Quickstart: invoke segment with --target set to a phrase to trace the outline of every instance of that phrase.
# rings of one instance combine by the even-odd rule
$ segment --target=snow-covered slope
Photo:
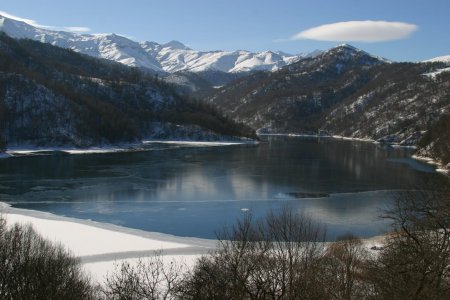
[[[268,51],[257,53],[246,51],[211,51],[203,52],[190,49],[178,41],[174,41],[164,44],[153,42],[136,42],[122,36],[114,34],[80,34],[58,31],[53,31],[34,27],[26,23],[0,16],[0,30],[14,38],[27,38],[65,48],[69,48],[75,51],[95,57],[107,59],[119,62],[129,66],[140,67],[160,72],[169,72],[186,71],[199,72],[203,71],[242,72],[257,70],[265,70],[272,71],[299,60],[307,54],[293,55]]]
[[[426,60],[422,61],[425,63],[443,63],[443,66],[447,65],[447,67],[443,67],[436,69],[435,69],[430,72],[424,73],[423,75],[431,78],[434,79],[439,75],[445,72],[450,72],[450,55],[445,55],[447,56],[441,56]]]
[[[450,55],[444,55],[446,56],[441,56],[430,59],[423,61],[424,62],[439,62],[450,63]]]

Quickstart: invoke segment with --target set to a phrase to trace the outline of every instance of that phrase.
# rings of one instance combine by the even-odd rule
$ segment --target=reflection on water
[[[435,173],[429,166],[416,162],[410,158],[410,150],[393,148],[361,142],[281,137],[273,137],[259,146],[249,145],[203,148],[182,148],[162,149],[158,148],[145,152],[78,155],[53,155],[15,158],[0,161],[0,200],[12,203],[16,207],[37,209],[64,215],[114,223],[135,228],[186,236],[214,237],[214,232],[226,224],[232,223],[241,215],[250,212],[260,217],[270,209],[276,209],[287,202],[295,209],[309,213],[315,218],[327,224],[330,240],[340,234],[350,232],[364,237],[382,233],[388,227],[378,218],[380,210],[387,206],[395,190],[406,189],[416,189],[428,181],[447,181],[445,177]]]

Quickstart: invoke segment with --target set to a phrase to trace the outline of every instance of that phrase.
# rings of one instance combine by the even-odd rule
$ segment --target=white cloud
[[[369,20],[365,21],[350,21],[327,24],[311,28],[298,33],[291,37],[291,40],[296,40],[309,39],[321,41],[350,42],[375,42],[388,41],[402,39],[409,37],[414,32],[418,29],[417,25],[402,22],[372,21]]]
[[[2,11],[0,11],[0,15],[5,17],[8,18],[13,19],[19,21],[21,21],[33,26],[38,27],[42,27],[43,25],[38,24],[36,21],[29,19],[24,18],[9,14],[9,13]]]
[[[13,15],[3,11],[0,11],[0,15],[10,19],[15,19],[13,20],[21,21],[35,27],[45,29],[51,30],[66,31],[78,33],[86,32],[91,31],[91,29],[87,27],[72,26],[62,27],[46,25],[41,24],[34,20],[20,17]]]
[[[77,27],[75,26],[63,27],[47,26],[46,29],[62,31],[65,31],[77,33],[83,33],[91,31],[92,30],[88,27]]]

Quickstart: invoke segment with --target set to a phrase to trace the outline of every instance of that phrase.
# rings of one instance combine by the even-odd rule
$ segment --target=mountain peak
[[[332,55],[330,56],[336,55],[341,57],[347,60],[350,59],[355,56],[364,57],[370,58],[371,60],[375,60],[379,62],[390,63],[391,63],[391,61],[382,57],[376,56],[369,53],[365,51],[348,44],[341,44],[326,51],[321,55]]]
[[[349,44],[345,43],[344,43],[342,44],[341,44],[335,47],[336,48],[345,48],[353,50],[359,51],[361,50]]]
[[[332,51],[339,51],[354,52],[361,52],[366,54],[366,52],[349,44],[343,43],[345,44],[341,44],[332,48],[325,52]]]
[[[168,48],[182,50],[191,50],[191,49],[187,47],[187,46],[180,42],[175,40],[173,40],[169,42],[162,45],[163,48]]]
[[[336,46],[329,49],[324,52],[323,52],[322,56],[336,56],[349,59],[357,55],[361,55],[366,56],[364,55],[371,56],[368,53],[348,44],[342,44],[337,46]]]

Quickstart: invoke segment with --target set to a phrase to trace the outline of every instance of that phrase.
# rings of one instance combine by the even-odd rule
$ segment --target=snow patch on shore
[[[439,162],[431,158],[417,155],[412,155],[412,158],[426,163],[435,167],[436,167],[435,171],[441,173],[445,175],[449,175],[450,173],[450,169],[448,169],[443,165]]]
[[[245,145],[258,145],[257,141],[250,140],[234,141],[204,141],[182,140],[145,140],[140,143],[126,144],[115,146],[94,147],[86,148],[56,147],[37,148],[29,147],[15,147],[9,148],[6,152],[0,153],[0,159],[18,156],[43,155],[50,155],[54,152],[58,152],[75,155],[88,154],[97,154],[110,153],[127,152],[150,151],[155,149],[145,147],[152,144],[159,144],[174,145],[194,147],[213,147],[222,146]]]
[[[94,281],[100,283],[104,281],[105,276],[115,270],[117,264],[124,261],[137,262],[138,258],[150,257],[160,252],[166,262],[179,261],[189,266],[193,266],[197,258],[215,247],[215,241],[195,238],[187,238],[158,233],[132,229],[110,224],[102,223],[59,216],[50,213],[14,208],[7,204],[0,202],[0,212],[7,221],[8,226],[16,223],[32,225],[35,230],[44,237],[53,242],[61,245],[70,251],[81,260],[83,268],[90,273]]]
[[[7,223],[31,224],[35,230],[41,234],[45,238],[55,243],[60,243],[72,252],[77,257],[98,254],[132,251],[145,250],[153,250],[188,247],[187,244],[148,239],[138,236],[94,227],[87,225],[69,221],[49,220],[17,214],[7,214]]]
[[[168,140],[146,140],[148,141],[143,141],[143,144],[154,144],[152,143],[159,144],[180,145],[188,146],[205,147],[229,146],[236,145],[252,144],[256,144],[259,142],[253,141],[234,141],[230,142],[218,141],[192,141],[172,140],[174,141]]]

